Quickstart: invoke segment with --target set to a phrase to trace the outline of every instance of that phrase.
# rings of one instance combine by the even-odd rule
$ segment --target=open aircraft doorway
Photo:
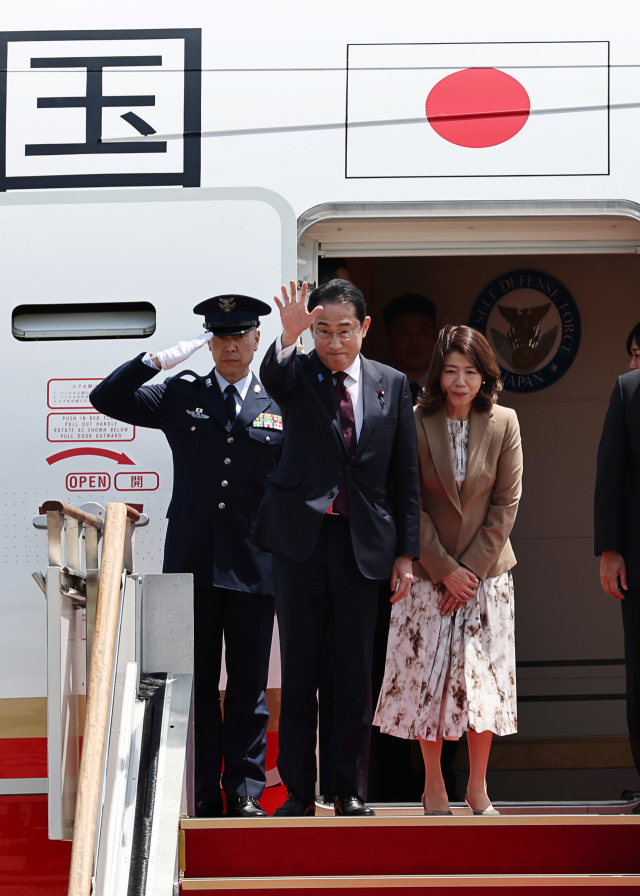
[[[299,277],[312,285],[318,282],[318,259],[337,260],[364,294],[373,320],[364,349],[366,356],[392,364],[382,310],[388,301],[407,293],[423,294],[437,305],[437,326],[471,323],[487,334],[505,374],[500,403],[516,410],[521,425],[525,463],[524,491],[512,540],[518,563],[514,570],[519,734],[494,740],[489,768],[489,790],[497,801],[614,801],[626,789],[640,789],[627,738],[622,628],[619,606],[601,590],[593,544],[593,495],[597,446],[614,379],[628,368],[625,339],[640,317],[640,207],[630,202],[586,202],[334,203],[313,207],[299,219]],[[518,336],[505,316],[512,306],[540,306],[549,319],[540,323],[538,357],[517,355]],[[374,733],[370,777],[370,800],[381,800],[397,782],[382,770]],[[463,739],[450,761],[458,801],[463,798],[469,760]],[[411,769],[420,794],[422,762],[417,741],[413,746]],[[562,305],[553,294],[557,288],[567,300]]]

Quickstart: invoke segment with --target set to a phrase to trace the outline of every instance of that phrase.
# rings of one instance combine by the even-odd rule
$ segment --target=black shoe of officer
[[[257,818],[268,817],[267,813],[260,806],[258,800],[251,796],[244,796],[239,797],[227,806],[227,817],[240,818]]]
[[[351,795],[339,795],[335,796],[334,805],[335,816],[367,817],[374,816],[375,812],[364,803],[359,797]]]
[[[296,817],[315,816],[315,802],[306,803],[297,796],[294,792],[290,792],[282,805],[275,810],[274,817]]]
[[[222,803],[206,801],[200,801],[196,804],[195,813],[195,818],[217,818],[224,817],[224,812]]]

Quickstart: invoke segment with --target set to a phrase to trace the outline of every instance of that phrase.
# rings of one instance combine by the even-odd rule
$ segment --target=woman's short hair
[[[632,344],[635,338],[636,345],[640,348],[640,322],[634,326],[627,338],[626,345],[626,350],[629,356],[631,356],[632,350]]]
[[[448,325],[440,331],[428,372],[423,396],[418,400],[418,404],[425,409],[428,416],[437,412],[445,402],[446,397],[441,388],[440,381],[445,364],[446,357],[453,352],[458,352],[467,358],[482,376],[483,383],[473,401],[473,407],[479,411],[486,411],[497,401],[499,392],[503,389],[499,367],[494,354],[487,340],[479,331],[467,326],[454,326]]]

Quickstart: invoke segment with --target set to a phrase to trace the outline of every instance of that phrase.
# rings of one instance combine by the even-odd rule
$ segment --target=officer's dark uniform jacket
[[[226,428],[229,418],[214,371],[204,377],[186,369],[157,385],[144,386],[158,371],[144,363],[141,355],[116,369],[91,392],[90,401],[97,410],[125,423],[163,430],[172,450],[174,475],[173,494],[168,510],[163,572],[193,572],[195,587],[218,587],[259,594],[273,595],[270,555],[250,544],[253,527],[270,475],[278,463],[283,435],[280,410],[254,374],[239,415],[228,432]]]

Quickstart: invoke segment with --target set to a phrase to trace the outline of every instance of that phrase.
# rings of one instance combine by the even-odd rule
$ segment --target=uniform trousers
[[[358,568],[353,549],[348,521],[342,517],[328,515],[323,522],[315,548],[307,560],[298,562],[273,554],[273,571],[280,640],[282,681],[278,768],[285,786],[307,804],[314,800],[316,775],[316,737],[318,717],[317,693],[320,683],[324,652],[330,644],[334,689],[334,709],[330,744],[335,793],[366,798],[369,742],[372,716],[371,693],[372,650],[377,610],[378,581],[365,578]]]
[[[194,654],[195,784],[195,800],[222,805],[220,786],[222,771],[222,784],[228,805],[240,796],[252,796],[259,800],[265,787],[266,733],[269,717],[266,692],[274,618],[274,597],[220,588],[195,588],[194,592]],[[227,677],[223,720],[219,687],[224,634]]]
[[[636,769],[640,776],[640,586],[629,586],[621,603],[623,621],[626,676],[627,719],[631,749]]]

